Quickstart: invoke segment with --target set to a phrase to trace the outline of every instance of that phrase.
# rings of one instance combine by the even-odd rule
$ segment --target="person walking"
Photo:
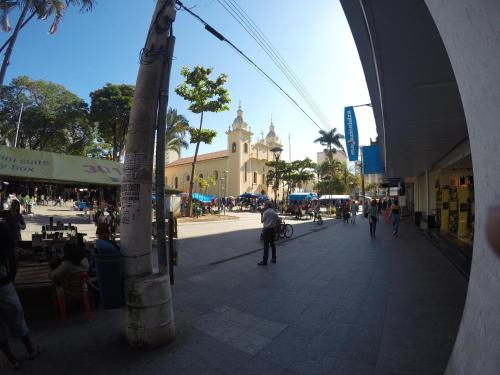
[[[373,199],[371,202],[369,213],[370,234],[374,239],[376,236],[376,226],[378,219],[378,208],[376,199]]]
[[[356,223],[356,217],[359,207],[356,201],[354,200],[353,199],[351,206],[351,223]]]
[[[400,215],[400,207],[397,200],[394,200],[394,202],[391,207],[391,219],[393,230],[393,237],[397,237],[399,233]]]
[[[15,243],[12,237],[8,226],[4,223],[0,221],[0,322],[0,349],[6,358],[9,366],[14,369],[20,369],[20,364],[16,357],[13,353],[9,344],[6,329],[7,326],[14,337],[19,338],[22,342],[27,350],[29,359],[34,359],[41,353],[42,347],[34,345],[24,317],[24,312],[16,290],[14,286],[14,282],[17,271],[17,262],[15,252]]]
[[[275,238],[275,229],[277,224],[279,220],[277,213],[273,210],[271,201],[267,201],[264,207],[264,211],[261,218],[261,222],[263,223],[263,243],[264,241],[263,257],[262,261],[257,264],[263,266],[267,265],[269,254],[269,246],[271,246],[272,251],[272,255],[271,262],[276,264],[276,249],[274,240]]]
[[[20,211],[20,202],[17,200],[12,200],[9,211],[5,217],[6,225],[7,223],[10,233],[11,237],[16,245],[21,241],[21,230],[26,229],[26,225],[23,217]]]

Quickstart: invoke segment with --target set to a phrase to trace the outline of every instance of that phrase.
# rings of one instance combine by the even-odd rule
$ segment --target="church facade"
[[[265,138],[263,137],[252,144],[252,133],[243,118],[243,111],[240,104],[236,117],[226,133],[227,137],[227,149],[210,153],[198,155],[195,171],[195,175],[202,178],[213,177],[214,184],[205,189],[201,189],[196,179],[193,191],[203,194],[227,196],[235,197],[246,192],[271,194],[272,187],[267,185],[266,176],[269,169],[265,162],[275,160],[271,149],[282,146],[276,134],[272,120],[269,127],[269,131]],[[167,164],[165,173],[167,185],[175,189],[188,192],[193,157],[178,159]]]

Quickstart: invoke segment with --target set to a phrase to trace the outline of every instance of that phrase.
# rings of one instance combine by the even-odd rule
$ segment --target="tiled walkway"
[[[48,346],[40,360],[23,362],[23,372],[41,374],[85,374],[308,374],[442,374],[446,365],[460,320],[466,292],[466,282],[441,253],[434,248],[414,225],[403,223],[400,238],[392,238],[389,225],[381,224],[376,239],[369,238],[367,222],[359,217],[356,225],[327,221],[322,229],[283,244],[278,249],[278,263],[259,268],[260,252],[213,265],[213,252],[203,259],[203,251],[190,252],[187,247],[182,257],[197,257],[185,260],[186,268],[180,266],[173,289],[176,314],[177,338],[170,346],[150,351],[133,350],[127,347],[122,337],[122,311],[97,311],[90,323],[84,323],[80,315],[64,323],[31,321],[36,339]],[[205,239],[214,243],[214,249],[222,243],[216,235]],[[314,230],[320,228],[310,223],[303,223]]]

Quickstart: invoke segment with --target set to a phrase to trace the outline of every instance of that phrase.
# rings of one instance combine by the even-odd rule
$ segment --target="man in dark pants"
[[[271,245],[272,253],[272,257],[271,262],[276,264],[276,249],[274,241],[275,235],[275,231],[276,225],[279,219],[278,215],[272,208],[271,202],[269,201],[265,203],[265,209],[262,215],[261,221],[263,224],[263,235],[264,247],[263,260],[257,264],[260,265],[267,265],[268,258],[269,254],[269,245]]]

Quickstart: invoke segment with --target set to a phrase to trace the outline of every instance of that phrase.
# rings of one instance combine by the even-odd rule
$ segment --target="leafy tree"
[[[169,108],[167,114],[166,142],[166,150],[167,152],[171,150],[176,152],[180,156],[182,148],[187,149],[189,145],[187,141],[185,140],[186,134],[189,129],[189,125],[187,119],[182,115],[178,114],[176,109]]]
[[[201,193],[202,190],[205,195],[207,194],[207,191],[210,186],[214,186],[216,183],[214,176],[209,176],[205,178],[199,176],[195,176],[195,180],[198,184]]]
[[[190,128],[191,139],[191,143],[196,143],[195,152],[191,170],[191,176],[189,185],[188,208],[188,216],[191,216],[191,207],[195,168],[197,160],[199,148],[201,142],[210,143],[215,135],[210,138],[210,134],[202,131],[203,117],[205,112],[221,112],[229,109],[228,104],[230,100],[228,91],[224,86],[228,77],[224,74],[220,74],[215,80],[211,80],[209,77],[213,70],[212,68],[205,68],[201,66],[196,66],[191,70],[185,66],[181,70],[181,74],[186,80],[176,88],[175,92],[184,99],[190,103],[189,110],[200,115],[200,123],[198,129]]]
[[[326,131],[324,130],[319,130],[320,137],[314,140],[315,143],[319,143],[326,148],[323,150],[329,159],[333,158],[333,155],[340,150],[345,151],[343,146],[340,140],[344,139],[344,135],[337,133],[337,129],[335,128]]]
[[[20,15],[17,21],[13,32],[8,41],[7,48],[0,71],[0,86],[2,88],[7,68],[10,62],[10,58],[18,35],[22,27],[36,15],[40,19],[44,20],[53,16],[49,32],[51,34],[55,33],[58,25],[64,15],[65,10],[69,6],[80,6],[80,11],[91,11],[96,1],[94,0],[0,0],[0,22],[1,30],[6,32],[10,31],[10,26],[9,15],[14,9],[19,8],[21,9]],[[32,13],[27,18],[28,13]]]
[[[83,100],[66,89],[61,85],[41,80],[34,81],[24,76],[13,79],[10,85],[4,87],[4,91],[0,101],[0,133],[13,142],[15,137],[17,121],[19,116],[21,104],[24,104],[18,140],[18,146],[35,150],[49,151],[80,155],[85,155],[93,140],[93,126],[88,120],[88,106]]]
[[[107,83],[104,87],[91,93],[90,92],[91,104],[90,112],[92,121],[97,122],[98,135],[103,141],[112,145],[112,160],[116,161],[122,156],[126,141],[130,115],[135,90],[133,85],[122,84],[118,85]]]

